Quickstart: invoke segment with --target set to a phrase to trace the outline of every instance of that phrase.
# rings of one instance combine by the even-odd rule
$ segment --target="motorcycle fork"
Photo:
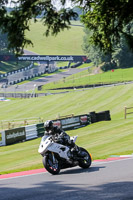
[[[55,157],[53,152],[51,152],[52,156],[53,163],[55,163]]]

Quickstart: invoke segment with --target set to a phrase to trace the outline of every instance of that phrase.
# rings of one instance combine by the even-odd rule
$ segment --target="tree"
[[[93,33],[93,31],[92,31],[87,28],[85,29],[84,30],[85,34],[83,38],[83,44],[82,46],[83,50],[89,59],[92,60],[92,61],[97,68],[101,63],[105,62],[106,63],[111,63],[112,61],[112,54],[110,53],[106,54],[98,47],[92,44],[91,45],[90,38],[92,37]]]
[[[0,55],[2,55],[13,54],[13,50],[12,49],[8,49],[8,45],[9,45],[7,36],[6,32],[4,35],[0,30]]]
[[[122,34],[120,40],[119,45],[115,46],[114,48],[114,52],[112,53],[113,61],[114,59],[117,64],[117,67],[120,68],[126,68],[133,67],[133,53],[130,49],[126,42],[125,38],[124,38]],[[129,29],[128,30],[129,25],[131,27],[130,32],[132,35],[133,33],[133,21],[127,25],[124,29],[124,31],[128,33]]]
[[[59,4],[58,8],[55,6],[57,1],[51,0],[18,0],[13,10],[9,14],[5,7],[5,3],[8,3],[8,0],[1,0],[0,5],[0,27],[4,33],[8,33],[9,48],[13,48],[16,53],[22,53],[24,46],[28,44],[32,44],[32,41],[28,40],[25,35],[25,31],[29,29],[31,19],[34,18],[35,22],[37,21],[37,16],[43,13],[42,18],[42,23],[47,27],[46,36],[48,36],[50,32],[55,35],[65,28],[69,28],[71,18],[77,19],[78,15],[73,9],[64,7],[67,0],[58,0]],[[130,26],[129,29],[129,33],[125,33],[123,29],[133,18],[133,14],[132,10],[133,6],[133,0],[71,0],[71,1],[75,7],[77,5],[83,9],[82,22],[91,30],[93,30],[93,34],[91,38],[91,42],[95,45],[99,46],[103,51],[113,51],[113,43],[119,44],[120,39],[120,33],[124,36],[131,49],[133,49],[133,37],[130,33]]]
[[[3,54],[7,52],[8,42],[7,43],[7,38],[6,34],[2,34],[0,31],[0,54]]]
[[[133,50],[133,36],[130,32],[131,28],[131,26],[128,27],[130,31],[126,32],[124,31],[124,27],[131,22],[133,18],[133,14],[132,10],[133,6],[133,1],[131,0],[96,0],[98,1],[93,1],[93,3],[91,7],[82,17],[82,21],[85,25],[85,26],[91,30],[93,30],[93,34],[91,38],[91,42],[95,45],[97,45],[106,52],[112,52],[114,49],[114,43],[115,45],[119,44],[121,36],[122,34],[131,49]]]
[[[126,68],[133,67],[133,53],[129,48],[127,44],[125,39],[121,33],[119,44],[117,46],[114,42],[113,47],[114,51],[112,52],[108,52],[108,54],[102,51],[99,47],[95,46],[90,43],[90,39],[93,34],[93,31],[91,31],[87,28],[86,27],[85,32],[83,45],[83,49],[86,55],[92,60],[95,65],[96,66],[100,66],[103,71],[106,71],[117,68]],[[133,21],[126,26],[125,26],[124,30],[127,34],[129,30],[128,28],[129,26],[132,27],[130,30],[130,33],[133,34],[133,26]]]

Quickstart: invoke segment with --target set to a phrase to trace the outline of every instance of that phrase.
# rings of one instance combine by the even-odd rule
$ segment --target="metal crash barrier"
[[[0,134],[0,146],[5,146],[6,145],[5,138],[5,131],[1,131]]]
[[[4,146],[12,144],[29,140],[34,139],[40,137],[44,135],[45,128],[44,127],[44,123],[41,123],[37,124],[29,125],[22,127],[16,128],[3,131],[0,132],[0,146]],[[101,121],[106,121],[111,120],[110,113],[110,111],[103,111],[98,113],[92,112],[91,112],[88,114],[79,115],[75,116],[72,114],[73,115],[64,116],[60,116],[55,120],[52,121],[55,123],[53,124],[58,126],[64,130],[70,130],[79,128],[89,125],[89,124]]]

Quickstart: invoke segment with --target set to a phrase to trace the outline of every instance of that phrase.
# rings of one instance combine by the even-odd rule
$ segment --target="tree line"
[[[132,62],[131,60],[132,54],[129,50],[133,51],[133,33],[132,29],[133,13],[132,9],[133,7],[133,0],[90,0],[86,1],[82,0],[71,0],[71,7],[67,7],[67,0],[31,0],[33,1],[19,0],[16,1],[12,0],[0,0],[0,29],[2,33],[6,35],[8,42],[8,49],[18,55],[22,54],[25,46],[30,44],[33,45],[32,41],[26,37],[25,32],[30,29],[30,20],[33,19],[36,24],[39,15],[43,16],[41,17],[42,23],[46,28],[45,36],[49,36],[49,34],[56,35],[61,31],[65,29],[69,29],[71,24],[71,19],[78,20],[79,15],[76,9],[72,9],[75,7],[82,9],[81,20],[85,27],[87,36],[84,39],[84,43],[83,48],[87,55],[95,61],[96,65],[102,64],[101,68],[105,71],[110,68],[132,66]],[[14,5],[12,9],[8,10],[6,6],[10,2]]]
[[[128,68],[133,67],[133,52],[129,46],[128,45],[126,40],[122,34],[121,34],[119,43],[117,45],[115,42],[111,45],[113,45],[113,51],[104,52],[104,51],[97,46],[93,45],[90,41],[93,34],[93,31],[87,28],[84,29],[85,35],[83,39],[83,43],[82,47],[86,55],[90,58],[96,67],[100,66],[100,67],[103,71],[107,71],[113,69],[124,68]],[[124,27],[124,31],[128,33],[129,31],[129,26],[130,28],[130,34],[132,34],[133,36],[133,21]]]
[[[128,44],[129,48],[133,49],[133,36],[131,33],[131,28],[132,27],[128,26],[128,33],[123,29],[127,25],[133,20],[133,10],[132,12],[133,4],[132,0],[77,0],[70,0],[72,7],[66,7],[68,0],[28,0],[30,1],[22,0],[16,0],[18,1],[10,0],[0,0],[0,29],[5,33],[7,33],[9,43],[8,47],[13,49],[16,54],[22,54],[25,46],[33,43],[30,39],[26,38],[25,31],[29,30],[30,24],[30,20],[33,19],[36,23],[38,15],[42,15],[42,24],[47,27],[45,34],[47,36],[50,34],[56,35],[62,30],[70,28],[71,21],[72,17],[75,21],[78,16],[77,12],[72,8],[78,5],[82,10],[82,21],[86,28],[89,28],[92,32],[91,38],[91,42],[94,46],[98,46],[102,51],[106,52],[110,52],[114,51],[114,44],[119,44],[121,40],[121,34]],[[10,1],[14,6],[12,12],[8,13],[6,6]]]

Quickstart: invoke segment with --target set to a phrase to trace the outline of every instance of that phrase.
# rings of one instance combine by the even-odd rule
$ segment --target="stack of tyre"
[[[89,113],[91,118],[91,123],[93,123],[101,121],[107,121],[111,120],[110,111],[109,110],[105,111],[102,111],[98,113],[94,112],[96,111],[92,112]]]

